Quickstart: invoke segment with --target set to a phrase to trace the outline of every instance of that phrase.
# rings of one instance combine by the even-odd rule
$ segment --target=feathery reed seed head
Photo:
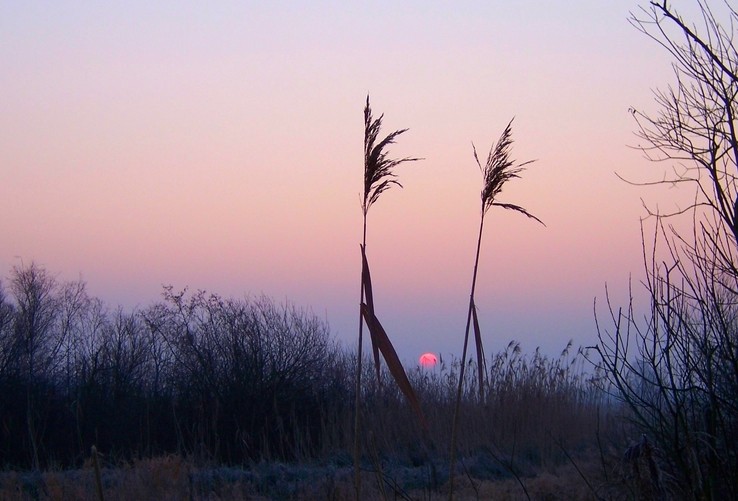
[[[545,225],[541,220],[531,214],[524,208],[514,204],[497,202],[496,197],[500,194],[505,183],[510,180],[519,177],[525,166],[533,162],[533,160],[524,162],[516,165],[514,160],[510,158],[511,147],[513,142],[511,126],[514,119],[511,119],[496,144],[491,148],[484,167],[481,164],[474,144],[472,144],[474,157],[484,177],[484,184],[481,192],[482,214],[486,213],[493,205],[519,212]]]
[[[364,195],[362,207],[365,216],[370,207],[379,197],[385,191],[393,185],[402,186],[396,179],[393,168],[402,163],[421,159],[408,157],[398,159],[388,158],[385,148],[394,142],[397,137],[409,129],[402,129],[392,132],[383,139],[378,140],[383,118],[383,114],[375,120],[372,114],[368,94],[364,111],[365,130],[364,150],[365,154],[364,169]]]

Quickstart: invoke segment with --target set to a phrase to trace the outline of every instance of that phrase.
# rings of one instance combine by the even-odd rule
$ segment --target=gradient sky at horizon
[[[646,1],[394,2],[49,2],[0,0],[0,276],[7,277],[13,266],[34,261],[66,280],[84,279],[91,293],[110,304],[141,308],[159,299],[164,283],[236,297],[264,294],[309,308],[328,320],[335,335],[353,347],[358,319],[361,218],[363,106],[368,92],[375,115],[385,113],[385,132],[407,127],[391,154],[425,158],[397,169],[403,188],[387,191],[370,211],[367,249],[375,286],[377,312],[403,359],[414,360],[424,352],[460,354],[478,225],[481,178],[472,155],[472,141],[483,157],[513,116],[514,158],[538,160],[503,190],[500,200],[522,205],[546,222],[545,228],[515,213],[495,209],[487,216],[478,281],[477,301],[488,354],[499,351],[516,338],[527,352],[538,346],[555,355],[573,338],[575,346],[595,343],[594,298],[603,303],[606,282],[617,305],[626,302],[629,276],[636,287],[642,273],[639,218],[645,215],[640,198],[673,207],[681,193],[633,187],[618,179],[615,173],[637,181],[660,179],[668,166],[648,163],[636,149],[635,125],[628,108],[656,111],[651,88],[665,87],[674,79],[667,54],[626,21]]]

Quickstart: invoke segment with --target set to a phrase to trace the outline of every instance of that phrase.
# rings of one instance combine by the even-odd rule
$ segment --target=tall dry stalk
[[[416,396],[393,346],[375,314],[370,274],[366,253],[367,216],[370,207],[377,201],[381,194],[394,185],[402,187],[393,171],[395,167],[405,162],[416,161],[420,159],[407,157],[399,159],[392,159],[387,156],[386,147],[394,143],[396,138],[409,129],[403,129],[392,132],[379,141],[383,115],[376,119],[373,118],[368,94],[364,111],[365,132],[364,145],[364,194],[362,203],[363,221],[363,232],[361,248],[362,262],[358,350],[356,366],[355,427],[354,451],[355,484],[356,498],[361,498],[360,450],[361,422],[360,416],[363,345],[363,327],[366,322],[371,338],[375,366],[378,379],[380,374],[380,363],[379,354],[382,353],[392,375],[423,423],[424,419]]]
[[[94,469],[95,476],[95,480],[97,496],[99,501],[104,501],[104,494],[101,476],[99,461],[99,454],[95,445],[91,446],[91,456]]]
[[[474,298],[475,293],[479,260],[485,216],[492,206],[497,206],[519,212],[545,225],[541,220],[531,214],[521,206],[496,201],[496,197],[500,194],[505,183],[510,180],[519,177],[525,166],[533,161],[524,162],[516,165],[514,160],[510,159],[510,152],[513,141],[511,133],[512,119],[495,145],[491,148],[484,167],[481,164],[476,149],[472,144],[474,157],[483,174],[484,182],[481,194],[481,214],[466,325],[465,333],[453,419],[450,456],[450,482],[449,499],[453,499],[453,483],[455,468],[460,406],[462,396],[470,328],[473,322],[477,354],[478,386],[480,402],[484,397],[485,358]]]

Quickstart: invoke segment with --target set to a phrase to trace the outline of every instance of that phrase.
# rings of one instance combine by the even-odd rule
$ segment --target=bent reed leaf
[[[486,362],[481,335],[481,331],[477,313],[477,306],[472,302],[472,307],[473,325],[475,336],[475,340],[477,356],[477,366],[478,372],[479,392],[480,402],[484,402],[484,394],[486,367]]]
[[[374,311],[373,292],[368,262],[364,245],[360,245],[362,256],[362,281],[365,295],[366,299],[366,303],[372,312]]]
[[[385,330],[376,316],[365,303],[361,307],[362,314],[373,338],[376,342],[383,355],[388,367],[398,386],[405,396],[418,417],[423,430],[428,431],[428,426],[418,398],[414,391],[400,360]]]
[[[374,310],[373,293],[370,273],[365,251],[365,246],[361,244],[362,260],[362,284],[367,306],[372,315],[374,315]],[[377,379],[381,386],[380,364],[379,353],[379,347],[374,332],[370,328],[370,335]]]

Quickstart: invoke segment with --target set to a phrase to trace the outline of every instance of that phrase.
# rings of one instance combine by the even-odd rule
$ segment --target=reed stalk
[[[377,201],[381,194],[394,185],[402,187],[393,171],[395,167],[405,162],[416,161],[420,159],[407,157],[398,159],[388,158],[385,148],[394,143],[397,137],[409,129],[402,129],[392,132],[379,141],[383,115],[374,119],[367,94],[364,116],[365,133],[364,142],[364,190],[362,203],[363,223],[362,242],[361,247],[362,263],[357,356],[356,367],[354,439],[354,483],[356,499],[360,499],[361,492],[360,449],[361,425],[361,383],[363,352],[363,329],[366,322],[371,336],[373,355],[378,379],[380,375],[379,355],[381,351],[391,372],[402,390],[410,400],[419,413],[420,408],[413,391],[393,347],[375,314],[369,269],[366,254],[367,232],[367,217],[370,207]]]
[[[475,146],[472,143],[474,158],[483,175],[483,187],[481,193],[481,212],[474,265],[460,369],[453,415],[450,458],[449,499],[453,499],[453,484],[454,480],[459,421],[460,407],[462,397],[470,330],[471,326],[474,326],[477,357],[478,383],[478,389],[480,402],[484,402],[485,360],[481,332],[476,312],[475,295],[482,238],[484,227],[485,216],[492,206],[497,206],[518,212],[543,224],[541,220],[531,214],[521,206],[496,201],[496,197],[500,194],[505,183],[511,179],[518,178],[526,165],[533,161],[529,161],[517,164],[509,157],[512,144],[512,119],[496,143],[490,150],[484,168],[479,159]]]

